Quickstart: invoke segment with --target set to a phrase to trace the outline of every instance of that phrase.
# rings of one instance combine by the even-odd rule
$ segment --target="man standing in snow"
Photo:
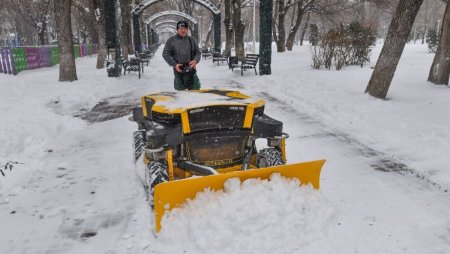
[[[170,66],[174,68],[174,86],[176,90],[196,90],[200,89],[200,82],[196,72],[196,65],[200,60],[201,54],[199,48],[195,39],[187,35],[188,31],[188,25],[186,21],[183,20],[178,22],[176,26],[177,34],[169,38],[166,43],[163,52],[163,58]]]

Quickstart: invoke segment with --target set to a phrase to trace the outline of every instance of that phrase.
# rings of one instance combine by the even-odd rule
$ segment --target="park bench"
[[[228,59],[231,55],[231,50],[227,50],[227,51],[224,50],[222,54],[216,52],[212,54],[213,58],[212,59],[213,63],[217,61],[219,66],[219,62],[228,62]]]
[[[248,69],[254,69],[255,71],[255,75],[257,75],[256,65],[259,59],[259,55],[257,54],[247,54],[244,60],[240,62],[231,63],[229,66],[233,72],[234,68],[240,68],[241,70],[241,76],[243,76],[243,71],[247,70]]]
[[[144,51],[145,55],[146,53],[148,57],[149,56],[151,60],[153,58],[155,54],[155,50],[152,48],[148,50],[146,50]]]
[[[212,56],[212,53],[210,49],[206,47],[204,47],[203,49],[202,47],[201,53],[203,57],[203,59],[207,59],[205,58]]]
[[[143,73],[143,64],[141,59],[139,58],[132,58],[128,60],[122,60],[122,64],[124,69],[124,76],[128,70],[128,73],[132,72],[130,71],[138,72],[139,76],[139,80],[141,77],[141,70]]]
[[[139,60],[140,59],[142,60],[140,61],[144,64],[145,62],[147,67],[148,66],[150,62],[151,57],[149,53],[144,52],[142,53],[138,53]]]

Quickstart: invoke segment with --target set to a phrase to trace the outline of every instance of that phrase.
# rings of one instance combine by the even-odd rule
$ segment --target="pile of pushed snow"
[[[154,248],[169,253],[293,253],[300,248],[304,248],[310,243],[323,237],[335,209],[331,203],[323,197],[321,193],[310,186],[304,186],[300,187],[298,179],[288,179],[274,173],[269,180],[249,179],[241,183],[238,178],[229,179],[226,183],[223,191],[214,192],[209,190],[199,193],[194,200],[189,200],[181,207],[165,213],[162,222],[162,228],[157,237]]]

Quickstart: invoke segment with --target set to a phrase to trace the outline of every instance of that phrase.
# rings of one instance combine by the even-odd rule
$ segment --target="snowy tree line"
[[[436,56],[428,80],[437,84],[448,84],[448,73],[449,13],[447,0],[279,0],[273,0],[272,35],[278,52],[290,51],[295,44],[303,45],[303,40],[317,33],[322,40],[330,30],[336,31],[340,25],[355,22],[374,31],[376,37],[387,39],[366,91],[374,97],[385,98],[406,41],[420,41],[424,43],[428,31],[434,29],[441,35],[436,47]],[[34,45],[58,44],[60,61],[60,81],[72,81],[77,80],[75,61],[71,50],[74,42],[87,42],[98,43],[99,49],[97,68],[103,68],[106,56],[105,37],[105,13],[103,0],[2,0],[0,4],[1,42],[3,44],[8,33],[21,38],[25,44]],[[238,59],[245,58],[245,44],[254,36],[259,40],[259,31],[254,35],[251,29],[253,21],[253,9],[256,9],[255,20],[259,22],[259,0],[210,0],[221,9],[223,22],[222,37],[225,37],[225,51],[234,48]],[[168,10],[177,10],[202,20],[200,27],[201,44],[207,46],[211,45],[212,15],[203,7],[191,0],[167,0],[151,5],[141,16],[141,20],[161,11]],[[131,8],[144,0],[117,0],[118,25],[123,56],[134,53],[132,34]],[[338,63],[349,62],[344,56],[343,60],[335,59]],[[141,29],[141,38],[145,37],[145,30]],[[312,31],[309,27],[314,27],[318,30]]]

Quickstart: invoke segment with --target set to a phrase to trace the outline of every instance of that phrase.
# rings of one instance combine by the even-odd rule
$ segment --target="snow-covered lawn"
[[[173,90],[173,71],[163,62],[160,49],[140,80],[134,73],[117,78],[106,78],[106,70],[95,70],[95,57],[77,59],[78,82],[58,83],[58,66],[23,72],[16,76],[0,75],[0,164],[12,161],[20,163],[0,178],[0,253],[329,253],[447,253],[450,248],[450,89],[446,86],[436,86],[426,82],[433,55],[428,53],[425,45],[407,45],[388,94],[389,101],[378,100],[363,93],[373,70],[368,67],[348,67],[340,71],[312,70],[309,47],[295,47],[293,52],[273,53],[272,76],[255,76],[251,69],[241,77],[238,71],[232,73],[225,64],[218,66],[209,59],[200,61],[198,72],[203,88],[234,89],[267,99],[266,113],[284,122],[285,131],[291,135],[287,142],[288,163],[320,159],[328,159],[322,174],[320,192],[306,187],[298,188],[293,182],[274,176],[274,181],[250,181],[241,185],[231,180],[225,191],[220,193],[205,192],[182,209],[175,210],[167,217],[162,231],[156,237],[152,212],[146,203],[144,192],[135,174],[132,158],[131,133],[137,128],[126,116],[106,121],[87,117],[91,109],[101,101],[114,105],[136,105],[142,95],[165,90]],[[380,47],[375,47],[370,66],[374,66]]]

